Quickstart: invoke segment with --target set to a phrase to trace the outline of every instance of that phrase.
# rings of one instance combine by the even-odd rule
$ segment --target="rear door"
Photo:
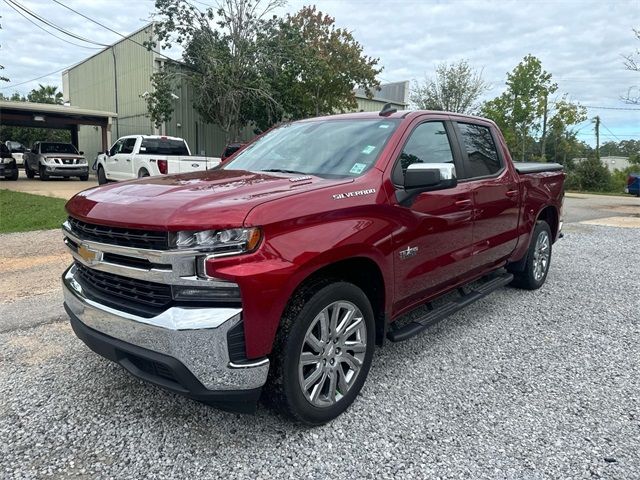
[[[462,278],[471,268],[472,221],[473,203],[469,185],[462,184],[450,189],[421,193],[408,205],[395,204],[395,214],[401,227],[394,234],[395,295],[398,300],[396,309],[401,310],[437,293]],[[440,116],[438,120],[418,121],[410,130],[392,173],[392,180],[397,190],[402,189],[406,168],[413,163],[454,163],[457,171],[461,168],[460,150],[457,144],[451,123]]]
[[[520,197],[518,180],[515,173],[507,165],[507,161],[498,145],[500,144],[494,128],[491,124],[482,122],[458,121],[455,125],[462,151],[463,167],[461,182],[469,188],[473,197],[474,209],[473,248],[474,268],[481,269],[488,268],[505,260],[516,247]]]

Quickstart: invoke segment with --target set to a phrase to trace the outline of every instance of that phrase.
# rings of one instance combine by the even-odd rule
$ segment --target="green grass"
[[[568,190],[567,190],[566,193],[584,194],[597,195],[608,196],[629,197],[633,197],[633,195],[627,194],[623,192],[613,192],[591,191]]]
[[[67,216],[64,207],[67,200],[0,189],[0,233],[6,233],[59,228]]]

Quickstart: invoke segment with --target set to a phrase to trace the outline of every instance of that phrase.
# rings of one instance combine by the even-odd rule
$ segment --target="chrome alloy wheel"
[[[543,229],[538,236],[533,253],[533,273],[535,281],[540,281],[544,276],[548,268],[550,256],[550,238],[548,232]]]
[[[363,364],[367,348],[367,327],[362,313],[356,305],[347,301],[336,301],[324,308],[314,319],[306,332],[300,354],[298,373],[300,386],[307,400],[316,407],[330,407],[343,398],[354,384]]]

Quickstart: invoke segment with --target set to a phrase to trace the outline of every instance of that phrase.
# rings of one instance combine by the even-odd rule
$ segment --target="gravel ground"
[[[225,413],[144,384],[125,373],[121,368],[95,355],[73,336],[67,322],[56,322],[0,334],[0,478],[70,477],[131,478],[511,478],[515,479],[572,478],[640,479],[640,304],[638,230],[569,224],[565,238],[557,244],[547,284],[536,293],[504,288],[414,339],[379,349],[361,396],[345,415],[328,425],[311,429],[297,426],[263,408],[253,417]]]

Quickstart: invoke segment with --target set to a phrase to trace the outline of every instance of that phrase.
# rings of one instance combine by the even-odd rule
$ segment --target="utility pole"
[[[600,154],[599,150],[600,140],[600,136],[599,132],[600,126],[600,117],[596,115],[595,120],[595,124],[596,144],[596,157],[599,161],[600,159]]]
[[[541,144],[541,156],[546,162],[546,136],[547,130],[548,108],[548,92],[545,92],[544,101],[543,122],[543,126]]]

